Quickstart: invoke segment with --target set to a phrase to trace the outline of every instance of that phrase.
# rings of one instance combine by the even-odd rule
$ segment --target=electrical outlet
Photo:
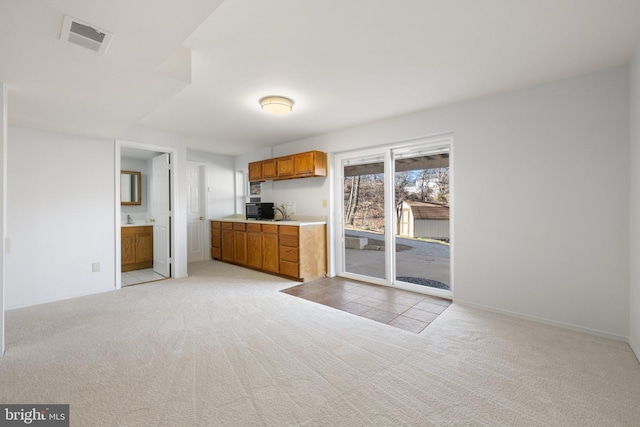
[[[100,272],[100,263],[98,262],[96,262],[92,264],[92,272]]]

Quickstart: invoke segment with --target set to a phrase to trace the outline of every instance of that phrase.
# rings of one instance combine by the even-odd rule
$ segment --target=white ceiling
[[[0,0],[0,80],[9,84],[9,121],[13,124],[115,139],[131,126],[142,126],[185,135],[190,148],[227,154],[235,154],[442,105],[521,88],[627,63],[640,38],[640,0],[347,0],[191,0],[187,1],[111,0],[100,3],[83,0]],[[115,33],[114,40],[105,57],[58,40],[63,13]],[[287,116],[269,116],[261,111],[257,100],[266,95],[285,95],[295,100],[294,112]],[[191,49],[191,63],[183,57],[172,57],[169,66],[161,66],[181,45]],[[191,66],[191,83],[182,77]],[[166,69],[170,69],[178,78],[166,76]]]

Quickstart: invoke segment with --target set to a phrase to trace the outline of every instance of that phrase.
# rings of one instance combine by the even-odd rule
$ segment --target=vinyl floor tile
[[[451,304],[449,300],[409,291],[384,287],[342,278],[327,278],[283,290],[281,292],[327,306],[414,333],[420,333],[441,313]]]

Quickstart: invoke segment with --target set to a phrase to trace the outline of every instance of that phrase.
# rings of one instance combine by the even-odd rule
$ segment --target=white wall
[[[206,166],[207,178],[207,213],[209,218],[214,218],[226,216],[234,214],[235,206],[234,178],[235,158],[232,156],[210,153],[194,150],[187,150],[187,160],[201,163]]]
[[[247,196],[243,195],[246,191],[244,178],[242,177],[242,173],[247,174],[248,172],[248,163],[274,157],[274,155],[271,147],[270,147],[240,155],[235,158],[236,178],[236,213],[241,214],[245,214],[244,204],[248,201]],[[260,197],[262,202],[274,202],[273,185],[273,181],[268,181],[261,183],[261,193]]]
[[[630,225],[630,294],[629,298],[630,314],[630,344],[636,355],[640,360],[640,46],[638,46],[631,64],[630,82],[631,86],[631,157]]]
[[[10,252],[6,257],[6,304],[8,309],[106,291],[114,290],[114,164],[113,141],[92,139],[10,126],[8,134],[8,157],[10,161],[8,172],[8,236],[10,240]],[[95,261],[100,263],[100,272],[92,273],[92,265]]]
[[[629,317],[629,68],[622,66],[529,89],[430,110],[273,147],[276,156],[313,149],[335,152],[384,144],[425,136],[453,132],[454,141],[452,159],[455,184],[453,221],[455,261],[454,266],[454,300],[623,339],[629,336]],[[321,207],[322,200],[330,199],[330,180],[321,178],[273,183],[274,200],[296,200],[299,213],[327,215],[330,211]]]

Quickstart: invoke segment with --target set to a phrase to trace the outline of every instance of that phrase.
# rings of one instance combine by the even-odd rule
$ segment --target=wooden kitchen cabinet
[[[324,277],[326,273],[326,225],[292,226],[279,226],[279,259],[280,274],[303,281],[309,281]]]
[[[272,225],[262,224],[261,246],[262,266],[262,270],[271,273],[279,273],[279,256],[278,252],[279,248],[278,243],[279,242],[278,235],[278,225]]]
[[[293,168],[294,176],[298,177],[311,176],[326,176],[327,170],[327,157],[326,153],[315,151],[311,151],[303,153],[295,154],[293,157]]]
[[[248,173],[248,178],[249,182],[253,182],[264,181],[263,177],[262,176],[262,161],[257,161],[259,162],[255,162],[249,163],[248,168],[249,172]]]
[[[300,153],[249,163],[248,167],[249,171],[249,181],[253,182],[269,180],[278,180],[327,176],[327,154],[319,151],[311,151]]]
[[[234,238],[233,223],[229,222],[221,222],[221,237],[222,243],[221,258],[223,261],[232,262],[234,261]]]
[[[253,268],[260,269],[262,268],[262,253],[261,224],[247,224],[246,235],[247,260],[246,265]]]
[[[324,276],[326,272],[326,228],[324,224],[298,226],[293,225],[259,224],[240,221],[231,222],[217,221],[211,221],[212,258],[291,278],[302,281],[310,281]]]
[[[221,231],[221,222],[217,221],[211,221],[211,257],[214,259],[221,259],[222,249],[221,251],[222,246]]]
[[[153,226],[136,226],[134,227],[121,227],[121,271],[123,272],[148,268],[153,268]]]
[[[247,248],[246,223],[233,223],[233,247],[234,245],[233,254],[233,261],[238,264],[243,265],[247,265]]]
[[[293,156],[286,156],[277,158],[278,171],[277,177],[284,178],[293,177],[294,173],[294,169]]]
[[[277,159],[269,159],[261,162],[262,176],[262,180],[273,179],[278,176],[278,172]]]

